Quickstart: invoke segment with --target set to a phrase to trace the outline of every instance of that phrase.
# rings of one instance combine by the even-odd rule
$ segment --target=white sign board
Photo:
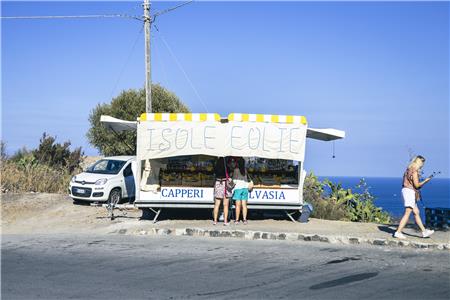
[[[161,191],[155,192],[140,192],[140,200],[145,201],[149,200],[151,201],[162,202],[166,201],[183,202],[189,203],[196,202],[212,203],[214,198],[214,188],[181,187],[161,187]]]
[[[137,153],[138,160],[161,158],[188,155],[208,155],[220,157],[229,156],[257,157],[303,161],[304,157],[307,126],[302,124],[261,123],[253,122],[235,122],[223,123],[210,121],[200,122],[157,122],[143,121],[138,124]]]
[[[251,192],[249,194],[249,204],[262,204],[267,203],[276,204],[295,203],[299,203],[299,192],[297,188],[293,189],[260,189],[256,188]]]
[[[161,190],[155,193],[151,192],[144,192],[142,190],[140,196],[142,201],[157,202],[167,202],[188,203],[214,203],[214,188],[182,187],[162,187]],[[249,194],[248,204],[284,204],[291,203],[295,204],[299,203],[299,193],[298,189],[260,189],[256,188],[251,192]]]

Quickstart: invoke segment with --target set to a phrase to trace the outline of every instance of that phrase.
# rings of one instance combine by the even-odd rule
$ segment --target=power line
[[[124,18],[133,19],[141,21],[145,21],[146,20],[142,17],[126,14],[96,14],[92,15],[71,15],[49,16],[0,16],[0,19],[68,19],[73,18],[71,19],[84,18]],[[152,17],[152,22],[159,16],[163,14],[167,13],[181,7],[193,2],[194,0],[189,1],[185,2],[170,8],[160,11],[156,12]],[[133,9],[135,10],[138,8],[136,7]]]
[[[162,54],[163,52],[160,47],[161,47],[159,43],[155,43],[153,54],[154,60],[160,67],[163,79],[163,85],[167,87],[171,86],[167,75],[166,68],[164,61],[163,55]]]
[[[194,0],[188,1],[167,9],[157,12],[151,16],[150,11],[150,0],[144,0],[143,4],[144,14],[142,17],[126,14],[106,14],[84,15],[49,16],[0,16],[0,19],[23,20],[30,19],[77,19],[100,18],[124,18],[137,20],[143,22],[145,33],[145,55],[146,77],[145,85],[146,91],[146,112],[151,112],[151,79],[150,56],[150,32],[151,26],[158,16],[169,12],[193,2]],[[207,110],[206,106],[189,78],[180,63],[171,50],[166,41],[162,38],[164,43],[182,71],[194,91],[204,107]],[[119,79],[117,81],[113,91],[115,90],[129,59],[129,56],[119,75]],[[132,52],[136,43],[136,41],[132,48]]]
[[[159,16],[163,14],[167,13],[181,7],[191,3],[195,1],[194,0],[190,0],[190,1],[185,2],[170,8],[160,11],[156,12],[153,16],[153,21]]]
[[[55,16],[0,16],[1,19],[77,19],[98,18],[124,18],[133,19],[141,21],[143,21],[143,19],[137,16],[135,16],[124,14],[98,14],[96,15],[77,15]]]
[[[142,9],[142,3],[136,2],[130,9],[129,11],[133,12],[131,13],[127,13],[131,15],[137,12],[138,9]]]
[[[204,101],[196,88],[178,59],[173,52],[171,48],[161,33],[156,25],[154,25],[155,29],[157,30],[158,34],[161,39],[172,57],[183,74],[199,100],[206,111],[207,112],[209,112],[207,107]]]
[[[142,26],[138,32],[130,51],[121,69],[118,77],[115,83],[114,87],[111,92],[110,98],[112,99],[114,93],[117,88],[118,85],[127,66],[131,57],[134,52],[134,50],[139,39],[143,30],[144,26]]]
[[[168,9],[158,12],[152,16],[150,12],[151,5],[150,0],[144,0],[143,6],[144,12],[143,20],[144,24],[145,32],[145,59],[146,73],[145,71],[146,77],[145,87],[146,93],[146,112],[148,113],[152,112],[151,97],[151,48],[150,44],[151,40],[150,38],[151,34],[151,29],[152,25],[155,21],[157,16],[161,15],[167,12],[172,11],[193,1],[186,2]]]

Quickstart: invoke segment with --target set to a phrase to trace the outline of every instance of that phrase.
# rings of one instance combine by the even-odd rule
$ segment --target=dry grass
[[[66,193],[67,191],[71,175],[68,170],[53,168],[46,165],[38,164],[27,164],[23,165],[7,160],[3,160],[1,163],[1,186],[2,192],[11,192],[15,193],[30,192],[62,193]]]

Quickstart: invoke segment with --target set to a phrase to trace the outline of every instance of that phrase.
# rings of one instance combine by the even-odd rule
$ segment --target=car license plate
[[[85,193],[85,190],[83,189],[75,188],[75,192],[83,194]]]

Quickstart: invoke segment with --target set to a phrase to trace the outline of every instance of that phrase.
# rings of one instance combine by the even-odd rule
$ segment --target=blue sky
[[[224,116],[231,112],[305,115],[311,127],[345,129],[348,138],[335,142],[336,158],[332,159],[332,143],[309,140],[307,145],[305,167],[319,175],[338,176],[400,176],[411,153],[423,154],[427,159],[425,173],[439,170],[449,178],[449,2],[195,2],[156,19],[159,32],[152,30],[152,79],[174,92],[195,112],[205,112],[202,100],[209,112],[216,112]],[[91,19],[87,20],[2,20],[2,137],[11,153],[23,146],[35,147],[44,131],[57,137],[59,141],[70,140],[74,146],[82,146],[86,154],[97,154],[84,137],[89,127],[88,116],[97,103],[108,102],[123,89],[144,87],[144,45],[142,25],[139,21],[123,19]],[[123,13],[142,15],[141,2],[2,2],[2,15],[58,15]],[[152,11],[174,6],[169,2],[153,2]],[[196,93],[178,65],[177,59],[195,87]]]

